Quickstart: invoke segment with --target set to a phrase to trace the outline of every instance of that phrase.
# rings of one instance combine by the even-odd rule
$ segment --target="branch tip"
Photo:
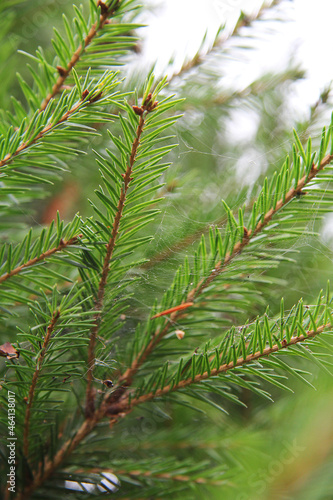
[[[121,221],[125,204],[127,192],[132,179],[131,175],[135,161],[136,156],[145,123],[144,117],[140,116],[139,122],[132,145],[129,161],[127,165],[126,172],[121,174],[124,180],[120,193],[117,209],[114,219],[111,233],[109,241],[106,245],[106,253],[104,259],[103,267],[98,288],[97,298],[95,300],[95,306],[94,325],[91,330],[88,351],[88,362],[85,415],[87,419],[93,419],[95,414],[95,398],[92,385],[93,381],[93,371],[95,363],[95,355],[96,341],[102,317],[102,312],[105,292],[107,284],[108,276],[110,269],[110,262],[112,258]]]

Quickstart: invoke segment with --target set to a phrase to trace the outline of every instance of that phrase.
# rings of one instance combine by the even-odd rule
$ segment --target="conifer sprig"
[[[40,48],[32,57],[39,68],[30,68],[34,80],[31,87],[19,76],[20,85],[28,104],[28,112],[14,99],[15,114],[2,112],[0,123],[0,149],[3,227],[8,231],[22,200],[31,202],[43,195],[40,184],[58,178],[53,172],[61,169],[61,158],[78,153],[76,146],[97,132],[89,125],[112,120],[106,105],[122,109],[110,134],[111,145],[102,152],[95,152],[101,178],[94,202],[89,200],[94,215],[84,220],[77,215],[66,225],[58,218],[48,227],[15,234],[14,243],[4,243],[0,250],[0,308],[8,317],[9,331],[15,339],[0,346],[4,376],[0,388],[0,429],[7,429],[10,404],[9,391],[15,395],[17,444],[15,500],[49,497],[108,496],[127,498],[170,496],[177,493],[191,499],[197,487],[228,484],[227,465],[216,464],[216,448],[206,463],[199,453],[179,462],[181,445],[193,441],[184,432],[163,430],[164,450],[158,450],[159,431],[141,437],[148,444],[135,454],[126,442],[140,427],[140,417],[131,419],[129,413],[148,402],[148,414],[168,418],[169,408],[159,404],[166,401],[192,408],[187,397],[203,402],[227,413],[229,403],[245,406],[243,389],[270,400],[267,384],[291,391],[286,379],[289,374],[311,386],[311,381],[298,360],[312,361],[330,373],[330,357],[333,323],[332,300],[328,284],[325,297],[321,292],[315,304],[304,306],[302,298],[287,312],[282,298],[279,314],[271,315],[265,300],[266,313],[256,317],[258,282],[274,283],[274,277],[262,274],[288,259],[290,249],[281,250],[281,241],[289,243],[304,234],[314,235],[303,209],[311,207],[314,217],[329,212],[333,203],[333,190],[329,189],[333,170],[333,116],[329,129],[323,129],[319,151],[313,152],[310,138],[305,147],[296,133],[292,154],[270,181],[266,178],[257,199],[235,212],[223,201],[225,213],[215,217],[219,225],[205,232],[193,256],[187,256],[161,300],[144,302],[142,288],[148,283],[153,294],[151,275],[142,272],[141,247],[150,243],[154,232],[146,230],[159,212],[161,178],[171,164],[162,162],[174,147],[173,136],[163,134],[180,116],[169,116],[170,108],[181,101],[169,96],[156,99],[166,84],[167,77],[154,88],[153,74],[147,77],[141,106],[127,103],[128,92],[117,92],[117,74],[104,70],[118,64],[133,42],[132,30],[138,26],[126,22],[135,7],[135,0],[90,0],[90,16],[86,20],[83,7],[77,8],[72,25],[64,18],[67,39],[55,29],[55,60],[50,64]],[[250,19],[242,14],[231,36],[240,34],[240,28],[248,25],[281,0],[270,0]],[[203,44],[196,57],[182,67],[179,77],[204,62]],[[237,318],[243,326],[219,329],[238,312],[242,314],[250,309],[247,321]],[[116,474],[115,488],[99,489],[104,473]],[[257,94],[255,85],[238,93],[238,97]],[[177,442],[181,434],[180,447],[172,454],[169,441]],[[223,37],[216,39],[212,51],[224,41]],[[6,459],[6,442],[0,449],[1,456]],[[149,460],[141,459],[149,447]],[[185,198],[191,188],[184,183]],[[141,303],[149,312],[147,321]],[[164,282],[156,280],[160,291]]]
[[[217,368],[210,368],[209,371],[205,371],[194,376],[194,378],[190,377],[186,379],[181,380],[175,385],[171,384],[166,386],[162,389],[155,390],[150,393],[143,395],[136,399],[131,399],[131,405],[135,406],[150,400],[184,388],[190,385],[198,383],[220,374],[225,373],[233,369],[242,367],[249,363],[259,360],[263,357],[269,356],[282,350],[303,342],[307,339],[313,338],[332,327],[332,323],[328,323],[314,330],[306,331],[306,333],[296,336],[292,336],[289,341],[289,342],[285,339],[278,343],[249,355],[244,358],[243,356],[238,358],[234,361],[222,365]],[[123,406],[126,407],[126,402]]]
[[[324,157],[317,166],[313,164],[309,173],[305,174],[298,182],[296,186],[290,188],[288,192],[284,194],[282,198],[277,201],[260,219],[256,226],[252,229],[247,229],[244,225],[243,232],[243,236],[239,242],[235,244],[232,253],[227,253],[225,257],[224,261],[218,261],[214,269],[210,275],[188,294],[188,301],[193,300],[201,294],[206,287],[215,279],[236,256],[240,254],[243,250],[251,241],[255,236],[262,232],[265,227],[269,224],[275,214],[278,212],[291,201],[297,197],[303,194],[302,191],[307,184],[313,179],[328,165],[333,161],[333,154],[329,154]],[[230,213],[229,207],[227,207],[228,212]]]
[[[224,203],[228,217],[227,232],[224,245],[219,235],[220,243],[217,250],[214,241],[215,237],[212,233],[212,246],[216,249],[212,252],[215,256],[222,253],[223,259],[214,261],[214,268],[206,277],[202,279],[186,294],[181,302],[173,305],[177,311],[171,313],[169,318],[163,326],[159,325],[150,338],[146,335],[146,343],[132,362],[130,366],[119,379],[120,384],[131,384],[134,376],[144,362],[170,330],[174,324],[192,309],[188,308],[185,313],[180,306],[185,303],[194,303],[209,286],[251,242],[251,241],[267,227],[274,216],[294,199],[305,196],[303,190],[333,159],[333,154],[324,155],[332,134],[332,124],[329,131],[324,129],[319,153],[317,166],[313,162],[315,155],[311,150],[311,141],[308,142],[307,154],[305,153],[299,139],[296,134],[297,145],[301,154],[298,157],[294,145],[294,161],[291,171],[288,170],[288,159],[278,177],[274,177],[269,190],[266,182],[259,196],[252,209],[249,220],[252,228],[248,229],[244,225],[245,214],[241,208],[239,212],[239,223],[235,219],[229,207]],[[207,266],[205,243],[202,239],[200,250],[203,266]],[[169,301],[173,301],[173,294],[168,294]],[[300,179],[302,169],[305,173]],[[151,325],[149,325],[149,333],[151,330]],[[167,304],[169,309],[171,304]],[[175,286],[177,281],[176,277]]]
[[[95,21],[82,42],[74,52],[68,62],[66,67],[62,67],[58,66],[59,77],[53,86],[51,91],[45,98],[41,104],[40,109],[41,111],[45,110],[48,104],[61,90],[67,78],[81,57],[93,40],[108,22],[117,12],[121,3],[121,0],[112,1],[110,5],[108,5],[101,0],[98,0],[97,5],[100,9],[100,14],[99,21]],[[60,46],[55,45],[60,53],[64,51],[61,43],[60,45],[61,37],[59,36],[57,41]],[[80,21],[83,22],[82,14],[80,15],[79,9],[76,9]],[[71,32],[67,23],[66,22],[67,34]],[[74,45],[74,41],[71,35],[72,42]],[[79,22],[77,21],[77,27]]]
[[[135,138],[132,145],[129,159],[125,173],[120,174],[123,178],[123,185],[121,189],[116,212],[114,218],[111,235],[106,247],[106,252],[103,265],[102,272],[98,288],[98,292],[95,304],[96,313],[95,316],[95,324],[91,332],[88,354],[87,393],[86,391],[86,416],[89,417],[93,415],[94,409],[94,396],[92,391],[93,371],[95,360],[95,349],[101,314],[107,281],[110,269],[110,262],[112,258],[114,250],[126,199],[128,189],[132,179],[133,167],[135,162],[142,133],[146,123],[146,116],[151,112],[157,108],[157,101],[152,101],[152,95],[150,92],[142,103],[141,107],[134,106],[134,111],[139,117],[139,122],[136,131]]]
[[[82,248],[86,248],[80,229],[82,222],[81,218],[77,215],[67,225],[62,222],[58,212],[56,220],[52,222],[48,228],[43,228],[35,238],[32,228],[23,238],[21,242],[16,244],[3,244],[0,250],[0,294],[3,310],[9,317],[13,313],[12,308],[22,304],[29,306],[33,297],[43,299],[43,292],[52,296],[54,284],[61,288],[61,284],[66,283],[68,293],[77,275],[77,268],[83,265],[79,258],[79,252]]]
[[[39,375],[43,367],[44,358],[53,333],[60,315],[60,311],[58,310],[53,313],[51,321],[47,328],[42,347],[36,363],[36,368],[32,378],[31,384],[28,395],[27,400],[27,407],[25,413],[24,423],[23,440],[23,452],[26,458],[28,457],[29,449],[29,439],[30,417],[31,410],[33,403],[35,392],[36,386],[38,381]]]
[[[12,269],[1,276],[0,277],[0,284],[12,277],[20,273],[27,268],[31,267],[42,261],[47,259],[56,253],[62,251],[69,246],[77,244],[82,234],[77,235],[67,240],[63,240],[61,237],[59,244],[55,247],[49,249],[37,256]]]
[[[38,144],[47,136],[55,132],[57,134],[59,126],[67,123],[79,113],[83,111],[92,104],[102,100],[103,94],[114,88],[116,84],[113,80],[115,76],[114,73],[109,73],[93,88],[90,91],[86,89],[79,95],[80,86],[75,87],[71,92],[66,94],[56,107],[51,106],[41,114],[35,114],[26,128],[26,120],[23,120],[20,129],[15,131],[9,130],[6,138],[2,140],[1,147],[2,158],[0,161],[0,169],[13,162],[17,157]],[[69,123],[69,125],[75,127],[75,123]],[[68,106],[76,100],[75,104]]]
[[[238,329],[233,328],[223,335],[223,339],[214,342],[210,341],[202,348],[201,353],[195,353],[186,362],[183,358],[174,366],[166,364],[143,382],[136,390],[128,390],[120,399],[109,406],[107,411],[110,415],[129,411],[135,406],[146,402],[186,388],[194,384],[199,384],[217,376],[225,376],[232,370],[235,375],[230,378],[220,379],[226,390],[218,390],[218,385],[214,391],[214,383],[207,385],[208,389],[236,402],[238,398],[226,389],[226,384],[233,383],[249,388],[266,397],[265,391],[259,390],[250,380],[246,381],[244,376],[254,374],[282,388],[286,388],[272,370],[281,369],[286,370],[308,383],[299,370],[285,363],[278,355],[283,353],[292,355],[294,346],[300,347],[300,354],[311,359],[316,359],[326,370],[326,363],[322,350],[313,353],[311,349],[317,345],[311,340],[317,338],[320,348],[329,349],[324,339],[321,343],[320,335],[324,332],[330,333],[333,325],[332,318],[332,303],[328,285],[326,297],[319,295],[316,306],[304,306],[302,299],[292,309],[286,317],[283,299],[281,303],[281,312],[278,318],[269,319],[267,314],[261,318],[257,318],[253,325],[246,325]],[[270,368],[265,371],[265,364]],[[206,385],[201,385],[203,391]]]
[[[21,143],[19,147],[12,153],[7,153],[5,157],[0,161],[0,168],[11,163],[15,157],[21,153],[25,150],[31,147],[39,141],[54,129],[60,125],[65,122],[73,115],[82,107],[82,103],[80,102],[73,106],[70,110],[66,111],[56,122],[52,122],[45,126],[36,136]],[[86,102],[89,104],[89,101]]]

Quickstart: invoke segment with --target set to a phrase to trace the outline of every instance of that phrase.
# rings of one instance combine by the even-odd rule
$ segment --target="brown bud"
[[[158,105],[158,101],[155,101],[153,104],[150,100],[146,105],[147,106],[145,106],[148,112],[152,112]]]
[[[142,116],[142,115],[144,111],[142,108],[134,105],[132,107],[134,111],[137,115]]]
[[[89,95],[89,91],[87,89],[83,91],[81,97],[82,101],[83,100]]]
[[[102,92],[101,90],[100,92],[89,99],[89,102],[92,103],[96,102],[97,101],[101,98],[103,93]]]
[[[153,94],[149,93],[143,104],[145,106],[147,106],[149,103],[151,99],[152,95]]]
[[[60,66],[56,66],[56,68],[60,76],[63,77],[67,75],[67,70],[64,68]]]
[[[101,11],[102,15],[104,15],[108,13],[108,7],[102,0],[98,0],[97,6],[100,7],[101,7]]]

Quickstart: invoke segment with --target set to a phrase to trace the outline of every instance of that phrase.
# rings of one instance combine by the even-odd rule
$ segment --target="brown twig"
[[[97,298],[95,304],[95,308],[96,312],[94,318],[94,325],[91,332],[88,353],[88,366],[87,379],[86,402],[86,417],[88,418],[92,416],[94,412],[94,395],[92,390],[93,372],[95,361],[95,353],[96,341],[101,319],[101,314],[109,270],[109,267],[115,246],[121,219],[126,200],[126,196],[132,177],[132,171],[144,126],[145,124],[145,118],[147,114],[157,107],[157,103],[151,103],[151,95],[150,93],[141,107],[133,106],[134,111],[139,117],[139,122],[137,127],[135,140],[132,145],[130,157],[126,171],[122,176],[124,179],[113,224],[111,235],[108,243],[98,290]]]
[[[114,469],[100,468],[94,467],[96,468],[83,469],[79,469],[75,471],[76,474],[85,473],[93,474],[108,473],[115,475],[125,475],[137,477],[147,477],[165,479],[172,481],[188,482],[189,481],[199,484],[215,485],[216,486],[220,485],[225,484],[225,481],[210,481],[209,479],[201,477],[202,478],[192,478],[191,476],[184,474],[156,473],[146,470],[131,470],[129,471],[125,469]]]
[[[78,236],[73,236],[70,240],[64,241],[62,238],[58,246],[48,250],[39,256],[32,259],[12,270],[8,274],[8,272],[0,277],[0,284],[13,276],[17,275],[23,270],[29,267],[31,267],[37,263],[42,261],[48,258],[54,254],[64,249],[69,246],[77,243],[79,238],[83,236],[80,233]]]
[[[99,21],[93,24],[89,32],[85,38],[83,45],[80,45],[74,53],[68,63],[66,68],[61,67],[61,71],[58,68],[59,76],[51,91],[44,100],[41,105],[40,110],[44,110],[51,99],[55,97],[60,91],[71,71],[75,66],[84,52],[87,46],[91,43],[94,38],[98,33],[104,26],[110,17],[112,17],[116,12],[120,4],[120,0],[118,0],[115,6],[109,11],[108,7],[103,2],[99,0],[97,5],[101,6],[101,13]]]
[[[41,351],[36,364],[36,368],[34,373],[32,379],[31,385],[29,390],[27,406],[25,414],[24,424],[23,439],[23,451],[26,458],[28,458],[29,448],[29,436],[30,420],[31,408],[33,403],[35,391],[39,375],[42,368],[43,363],[46,352],[53,332],[60,315],[60,311],[59,310],[53,313],[51,322],[48,326]]]
[[[194,305],[194,303],[193,302],[189,302],[187,303],[183,303],[179,305],[163,311],[158,313],[151,317],[151,319],[159,318],[159,317],[171,314],[178,311],[186,309]]]
[[[216,277],[220,275],[232,260],[241,253],[246,246],[250,243],[251,239],[263,230],[265,226],[269,223],[274,215],[285,205],[298,195],[307,184],[327,165],[333,160],[333,155],[326,155],[318,166],[313,165],[311,170],[308,176],[304,175],[299,181],[296,188],[292,188],[286,193],[285,197],[279,200],[276,204],[275,208],[271,208],[265,215],[262,221],[259,222],[254,230],[244,231],[243,239],[235,245],[232,253],[228,253],[223,261],[220,261],[216,264],[214,269],[207,278],[203,279],[196,287],[189,292],[183,303],[193,302],[210,284]],[[147,346],[142,349],[130,366],[119,379],[118,383],[122,385],[130,385],[134,376],[141,366],[157,345],[169,331],[170,327],[182,315],[187,313],[182,311],[178,311],[170,314],[170,321],[167,321],[164,327],[161,331],[157,331],[150,341]]]

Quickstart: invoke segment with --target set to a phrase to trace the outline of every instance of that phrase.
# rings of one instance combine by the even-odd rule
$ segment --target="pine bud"
[[[141,116],[143,114],[144,110],[140,107],[133,105],[132,108],[137,115]]]
[[[60,66],[56,66],[56,68],[60,76],[63,77],[67,75],[67,70],[64,68]]]
[[[82,92],[81,99],[84,100],[89,94],[89,93],[88,89],[86,89]]]
[[[108,13],[108,7],[103,1],[99,0],[98,1],[97,6],[100,7],[101,7],[101,11],[102,15],[104,15]]]

